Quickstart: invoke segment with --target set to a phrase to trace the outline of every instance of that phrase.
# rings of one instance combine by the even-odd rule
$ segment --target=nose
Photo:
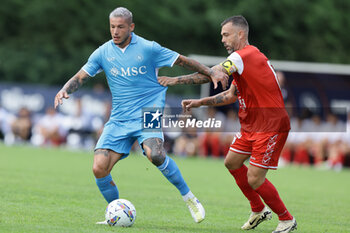
[[[119,34],[118,33],[118,32],[117,28],[113,28],[112,30],[112,34],[115,35]]]

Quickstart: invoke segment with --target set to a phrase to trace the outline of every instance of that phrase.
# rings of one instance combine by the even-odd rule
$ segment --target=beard
[[[131,36],[131,34],[127,36],[122,42],[118,43],[115,42],[115,44],[122,47],[124,44],[125,46],[125,44],[127,41]]]

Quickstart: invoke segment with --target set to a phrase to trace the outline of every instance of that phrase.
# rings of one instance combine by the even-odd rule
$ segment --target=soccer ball
[[[110,226],[128,227],[132,226],[135,221],[136,217],[136,210],[134,206],[130,201],[123,199],[117,199],[109,203],[106,209],[105,218],[107,222]]]

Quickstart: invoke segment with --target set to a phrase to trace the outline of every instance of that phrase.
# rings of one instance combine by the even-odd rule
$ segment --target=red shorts
[[[238,132],[235,136],[230,147],[230,151],[240,154],[246,155],[250,155],[250,163],[251,165],[267,169],[277,169],[278,163],[279,158],[284,145],[288,136],[288,132],[257,132],[253,133],[243,132]]]

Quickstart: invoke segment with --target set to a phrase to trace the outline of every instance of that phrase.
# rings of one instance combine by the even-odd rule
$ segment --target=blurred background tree
[[[13,82],[43,83],[49,85],[62,85],[85,63],[91,53],[100,45],[110,39],[108,17],[109,13],[118,6],[125,6],[133,12],[136,26],[135,32],[149,40],[153,40],[184,55],[193,54],[199,54],[221,56],[228,56],[221,43],[220,23],[226,18],[232,15],[241,14],[246,17],[250,25],[250,43],[260,48],[272,60],[283,60],[338,63],[350,63],[350,57],[347,53],[350,46],[350,36],[348,32],[350,28],[350,1],[338,0],[313,0],[309,1],[277,0],[264,1],[252,0],[175,0],[122,0],[118,1],[106,0],[93,1],[89,0],[61,1],[47,0],[2,0],[0,11],[0,81]],[[186,72],[179,68],[174,69],[164,69],[161,74],[172,75]],[[99,78],[97,82],[105,82],[103,78]]]

